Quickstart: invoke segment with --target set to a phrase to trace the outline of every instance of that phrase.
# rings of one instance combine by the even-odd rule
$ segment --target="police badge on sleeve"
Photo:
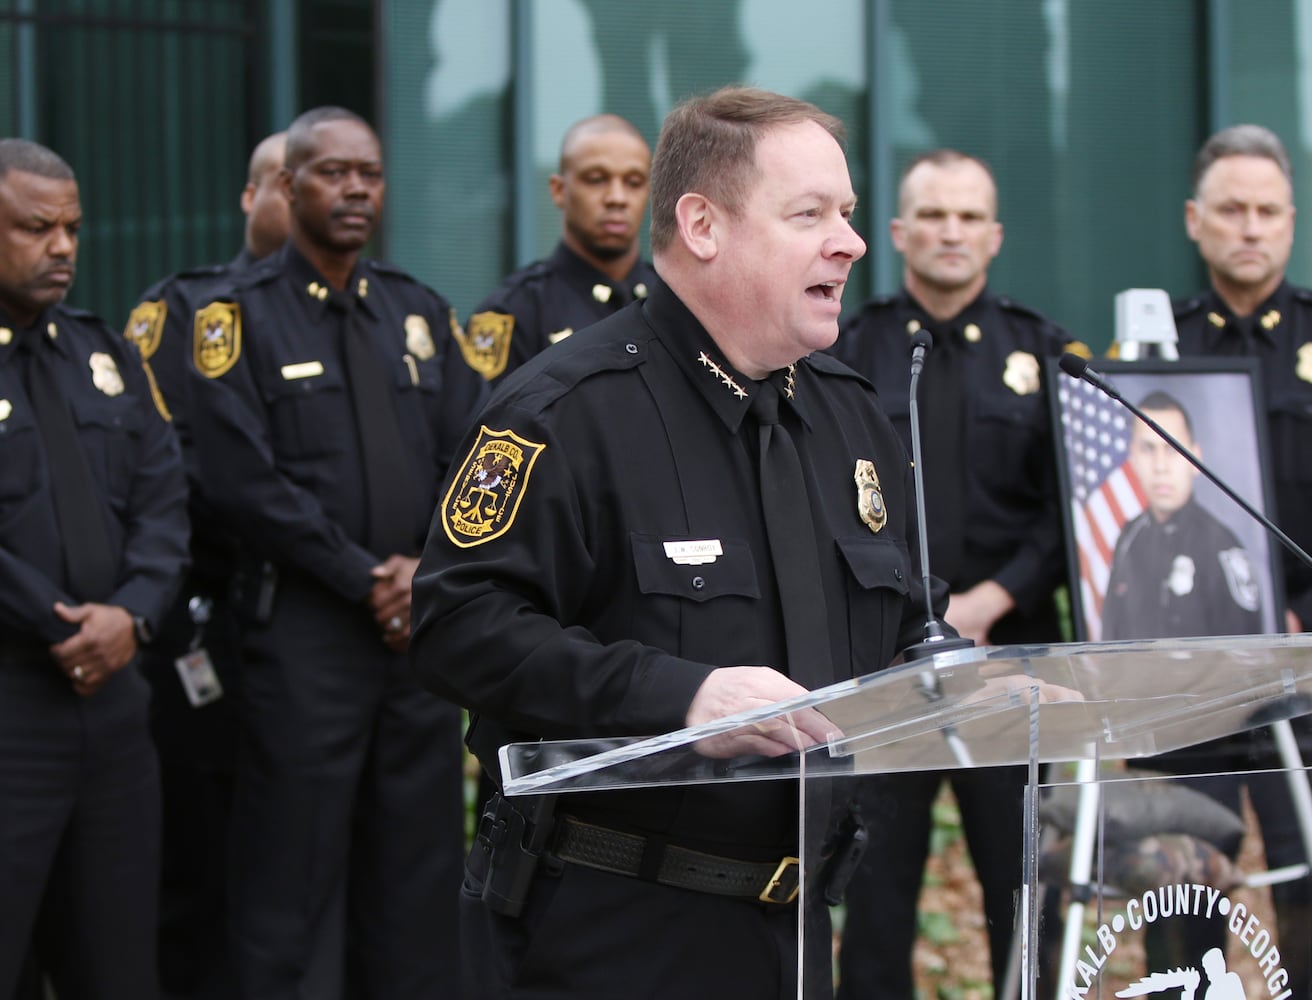
[[[462,465],[459,477],[454,480],[442,503],[442,522],[446,535],[453,544],[466,549],[487,542],[505,533],[512,525],[527,488],[532,469],[546,445],[529,441],[509,430],[492,430],[483,425],[474,444]]]
[[[467,364],[489,381],[501,375],[507,366],[511,341],[515,320],[513,315],[494,312],[481,312],[470,317],[466,330],[452,329]]]
[[[230,370],[240,357],[241,347],[241,319],[239,307],[235,303],[213,302],[197,312],[194,318],[194,332],[193,358],[196,369],[207,378],[218,378]]]
[[[1260,602],[1260,587],[1247,552],[1242,546],[1219,551],[1218,556],[1230,595],[1237,605],[1246,611],[1253,612],[1258,610]]]

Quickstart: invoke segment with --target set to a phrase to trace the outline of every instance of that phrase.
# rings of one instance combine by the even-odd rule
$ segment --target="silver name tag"
[[[717,538],[708,540],[672,541],[663,542],[665,555],[678,565],[700,565],[714,562],[723,552],[722,544]]]

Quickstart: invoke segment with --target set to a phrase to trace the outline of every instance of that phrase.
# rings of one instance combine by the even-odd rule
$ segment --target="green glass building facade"
[[[1099,350],[1111,340],[1114,293],[1127,287],[1162,287],[1180,296],[1201,288],[1205,278],[1182,224],[1192,153],[1211,130],[1242,120],[1274,127],[1291,149],[1300,188],[1312,137],[1312,0],[810,0],[377,0],[0,0],[0,134],[32,137],[59,150],[79,172],[88,224],[75,301],[119,323],[141,288],[172,269],[232,257],[242,240],[237,197],[253,143],[309,105],[338,102],[372,118],[384,139],[389,183],[388,208],[378,250],[447,294],[463,315],[510,270],[547,252],[558,237],[559,219],[545,192],[564,128],[582,116],[608,110],[631,118],[653,142],[663,114],[681,97],[729,82],[747,82],[811,99],[848,122],[859,226],[871,247],[847,291],[848,306],[898,287],[900,264],[886,237],[901,166],[920,151],[950,145],[986,159],[998,176],[1005,243],[991,274],[994,287],[1042,310]],[[1302,239],[1290,267],[1293,281],[1312,284],[1312,260]]]

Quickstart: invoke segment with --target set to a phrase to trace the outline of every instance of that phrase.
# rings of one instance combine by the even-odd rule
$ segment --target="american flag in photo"
[[[1123,526],[1145,508],[1146,497],[1127,463],[1131,414],[1088,382],[1063,379],[1058,390],[1063,422],[1062,429],[1070,476],[1072,522],[1074,529],[1081,586],[1078,594],[1088,639],[1096,642],[1101,636],[1101,612],[1115,544]]]

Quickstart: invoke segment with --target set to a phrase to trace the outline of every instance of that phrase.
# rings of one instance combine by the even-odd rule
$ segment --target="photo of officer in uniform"
[[[1196,502],[1193,487],[1199,471],[1140,419],[1132,421],[1128,460],[1145,498],[1145,510],[1126,524],[1117,539],[1103,609],[1103,639],[1117,639],[1249,634],[1262,631],[1261,590],[1253,560],[1234,532]],[[1156,389],[1143,398],[1139,408],[1199,458],[1203,457],[1189,414],[1175,397]]]

